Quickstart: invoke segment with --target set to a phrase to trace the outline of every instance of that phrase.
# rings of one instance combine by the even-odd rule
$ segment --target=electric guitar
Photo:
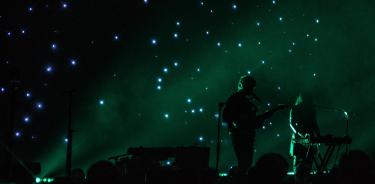
[[[230,123],[228,129],[229,127],[229,132],[238,131],[247,131],[251,129],[257,129],[262,127],[264,121],[272,116],[275,112],[291,107],[290,105],[284,104],[279,104],[278,106],[265,112],[265,113],[256,116],[255,119],[249,120],[253,122],[243,123],[240,125],[239,125],[235,122]]]

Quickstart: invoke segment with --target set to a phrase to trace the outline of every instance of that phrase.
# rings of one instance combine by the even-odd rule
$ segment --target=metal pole
[[[222,115],[222,110],[225,104],[226,103],[220,102],[219,105],[219,109],[217,129],[217,140],[216,157],[216,166],[215,170],[218,175],[219,167],[220,152],[221,136],[221,131]]]
[[[72,160],[72,145],[73,141],[72,134],[73,133],[72,126],[72,106],[73,90],[70,90],[68,96],[69,94],[68,109],[68,119],[67,136],[67,144],[66,161],[66,174],[69,178],[71,176]]]

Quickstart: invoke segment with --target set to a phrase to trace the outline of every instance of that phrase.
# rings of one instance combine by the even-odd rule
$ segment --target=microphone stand
[[[221,102],[220,102],[218,106],[219,106],[218,122],[217,127],[217,139],[216,156],[216,164],[215,171],[218,175],[219,167],[220,150],[221,138],[221,131],[222,115],[222,111],[225,105],[225,103]]]
[[[73,141],[72,118],[72,110],[73,96],[74,90],[70,90],[69,92],[68,90],[68,95],[69,99],[68,104],[68,118],[67,137],[67,142],[66,161],[66,175],[69,177],[71,177],[72,163],[72,145]]]
[[[347,112],[345,110],[344,112],[346,120],[346,125],[345,136],[348,137],[349,137],[349,117]],[[347,144],[346,145],[346,150],[345,154],[347,154],[349,149],[348,147],[350,146]]]

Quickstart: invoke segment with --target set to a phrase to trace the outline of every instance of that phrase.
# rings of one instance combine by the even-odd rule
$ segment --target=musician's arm
[[[296,122],[295,121],[297,120],[293,119],[293,111],[291,108],[290,112],[289,117],[290,124],[289,124],[294,134],[296,134],[300,136],[301,137],[305,137],[306,135],[301,134],[303,133],[298,132],[297,128],[295,126]]]

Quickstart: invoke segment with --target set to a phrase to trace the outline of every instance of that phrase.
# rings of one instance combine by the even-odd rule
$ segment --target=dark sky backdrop
[[[369,0],[320,0],[260,1],[199,0],[164,1],[150,0],[146,3],[142,0],[122,1],[118,0],[50,1],[23,1],[7,0],[0,3],[0,77],[1,121],[5,121],[9,109],[10,89],[9,82],[13,77],[20,81],[16,92],[15,151],[20,158],[41,162],[43,174],[60,173],[64,167],[68,97],[66,92],[72,89],[76,90],[73,103],[74,144],[73,166],[86,169],[92,162],[126,152],[128,147],[141,146],[180,146],[201,145],[211,147],[211,165],[215,159],[217,102],[225,101],[228,96],[236,90],[237,81],[241,75],[249,73],[258,80],[256,92],[263,102],[260,106],[263,111],[280,103],[292,103],[300,90],[311,90],[315,95],[319,105],[343,109],[349,113],[350,133],[353,139],[352,148],[364,150],[374,156],[374,124],[373,117],[375,97],[374,54],[375,47],[374,2]],[[265,152],[280,152],[290,161],[288,154],[291,131],[288,124],[288,111],[277,112],[257,133],[255,159]],[[322,133],[343,136],[345,129],[345,120],[343,112],[336,110],[319,109],[318,118]],[[235,162],[229,139],[223,126],[221,170],[225,170]],[[42,108],[37,108],[38,103],[43,104]]]

